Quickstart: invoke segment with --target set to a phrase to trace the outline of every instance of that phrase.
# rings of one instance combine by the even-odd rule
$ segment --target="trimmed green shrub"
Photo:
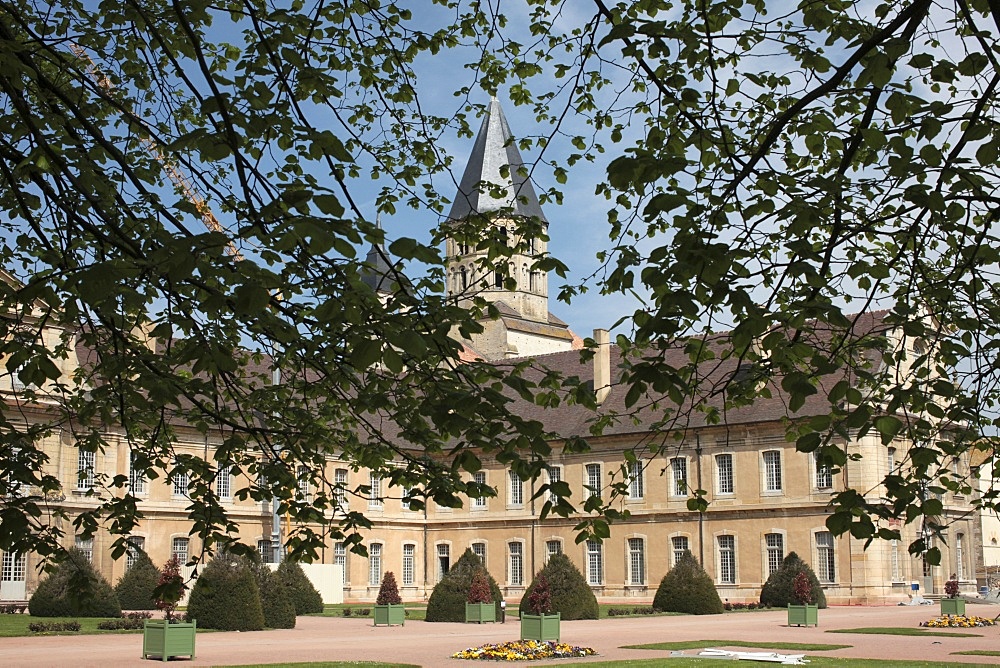
[[[117,617],[121,615],[121,606],[110,584],[100,575],[82,552],[75,548],[71,548],[65,560],[56,565],[55,570],[41,582],[29,601],[29,613],[36,617]]]
[[[188,601],[187,620],[197,620],[199,628],[246,631],[263,630],[265,623],[259,587],[251,566],[247,560],[223,553],[216,556],[205,568],[196,581]]]
[[[599,611],[596,597],[582,574],[565,554],[556,554],[550,556],[547,564],[536,576],[520,601],[520,609],[526,610],[527,603],[539,581],[543,574],[548,583],[551,600],[551,613],[560,612],[562,620],[598,619]]]
[[[259,589],[265,626],[269,628],[296,628],[296,611],[291,588],[284,583],[276,572],[270,570],[267,565],[255,562],[252,566]]]
[[[674,566],[662,579],[653,600],[653,608],[658,611],[679,612],[698,615],[723,613],[723,605],[712,580],[689,551],[685,551]]]
[[[115,587],[115,593],[123,610],[152,610],[156,608],[153,596],[153,591],[157,584],[160,575],[159,571],[144,551],[137,550],[133,565],[119,580]]]
[[[479,557],[468,548],[446,575],[435,587],[428,601],[425,620],[429,622],[465,622],[465,606],[476,570],[486,572],[489,579],[490,594],[497,608],[497,619],[500,620],[500,603],[502,595],[496,581],[487,573]]]
[[[289,589],[288,593],[297,615],[316,613],[322,613],[324,609],[322,597],[312,584],[298,563],[286,560],[281,563],[276,572],[280,581]]]
[[[778,607],[787,607],[789,603],[795,603],[794,590],[794,581],[797,574],[803,572],[808,577],[811,587],[812,601],[820,608],[827,608],[825,595],[816,575],[810,567],[794,552],[790,552],[785,558],[779,568],[769,576],[761,590],[760,603],[765,606]]]

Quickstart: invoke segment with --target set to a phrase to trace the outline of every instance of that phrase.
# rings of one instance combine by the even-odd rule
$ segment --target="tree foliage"
[[[43,578],[29,600],[28,610],[31,615],[37,617],[117,617],[121,615],[121,606],[110,584],[100,575],[82,552],[75,548],[70,548],[65,557],[47,577]]]
[[[488,579],[490,592],[490,600],[495,601],[497,618],[501,618],[500,603],[502,595],[497,583],[488,573],[477,555],[468,548],[446,574],[435,586],[428,601],[425,619],[429,622],[465,622],[465,607],[472,584],[477,572],[485,573]]]
[[[515,104],[531,106],[542,132],[517,143],[544,148],[540,165],[558,186],[542,190],[544,202],[561,202],[561,184],[602,155],[607,173],[585,188],[607,197],[610,245],[594,278],[562,287],[565,300],[590,292],[637,295],[643,302],[622,321],[627,411],[655,410],[664,448],[698,424],[726,423],[730,409],[779,391],[788,394],[789,437],[836,469],[848,462],[847,442],[867,436],[917,443],[877,493],[850,489],[836,495],[829,529],[863,539],[900,537],[888,519],[921,524],[911,551],[940,557],[928,541],[951,520],[937,494],[971,491],[970,480],[949,463],[975,447],[992,452],[998,394],[997,201],[1000,12],[987,0],[812,3],[700,0],[573,3],[527,0],[504,17],[492,3],[332,3],[286,6],[253,1],[232,7],[199,0],[127,0],[119,5],[58,0],[0,7],[0,52],[7,54],[0,76],[0,263],[14,279],[0,283],[0,353],[24,400],[50,399],[51,420],[0,419],[0,494],[8,499],[0,527],[0,549],[59,555],[62,527],[74,520],[86,537],[107,520],[120,557],[139,516],[127,475],[99,477],[96,508],[76,516],[47,502],[62,492],[40,444],[60,425],[74,423],[79,447],[91,453],[119,447],[109,430],[123,436],[140,474],[189,474],[193,535],[210,550],[233,548],[234,521],[213,490],[221,467],[251,476],[237,498],[272,499],[299,528],[288,541],[291,554],[316,557],[327,533],[359,549],[367,519],[356,511],[330,519],[336,498],[322,478],[328,443],[339,443],[345,460],[383,475],[391,490],[414,489],[411,504],[458,505],[483,455],[503,461],[525,479],[540,474],[549,447],[541,425],[509,413],[501,383],[546,402],[595,403],[589,389],[568,379],[518,380],[518,365],[460,364],[452,329],[471,331],[488,306],[461,309],[446,296],[441,240],[450,233],[480,238],[484,220],[445,221],[450,161],[442,148],[453,135],[466,136],[486,94],[503,88]],[[409,206],[435,217],[430,233],[396,237],[386,259],[400,288],[383,301],[362,281],[364,247],[386,239],[363,200],[382,213]],[[174,450],[180,424],[225,431],[205,459]],[[625,484],[615,484],[580,530],[604,534]],[[504,272],[513,248],[485,237],[486,265]],[[883,308],[886,330],[871,331],[850,313]],[[311,500],[296,495],[298,465],[313,473]],[[180,169],[198,197],[178,193],[168,173]],[[595,433],[629,416],[606,411],[593,421]],[[63,373],[79,345],[90,352],[78,372]],[[222,229],[204,230],[203,197]],[[669,361],[663,350],[679,344],[688,361]],[[565,271],[559,260],[545,256],[536,269]],[[743,374],[704,373],[736,364]],[[1000,490],[988,490],[982,503],[995,505]],[[527,231],[543,232],[539,221],[521,221]]]
[[[797,603],[800,599],[796,592],[796,581],[800,574],[804,574],[810,584],[810,603],[815,604],[820,608],[827,608],[824,591],[814,571],[794,552],[790,552],[784,559],[780,567],[770,575],[761,590],[760,601],[762,605],[774,607],[786,607],[790,603]]]
[[[699,615],[723,613],[723,605],[712,579],[689,551],[685,551],[672,568],[661,580],[653,600],[653,608],[658,611],[677,612]]]
[[[287,589],[294,606],[295,614],[300,615],[323,612],[324,607],[322,597],[305,574],[301,566],[297,563],[286,559],[279,566],[276,572],[277,577]]]
[[[195,582],[190,595],[187,608],[187,619],[197,621],[198,627],[230,631],[249,631],[262,630],[265,626],[265,619],[262,605],[260,589],[252,567],[252,561],[227,553],[221,553],[208,563]]]
[[[114,587],[115,593],[123,610],[155,610],[156,606],[153,596],[153,592],[157,585],[160,575],[159,571],[144,551],[136,550],[134,563],[119,580]]]
[[[393,571],[388,571],[383,576],[378,594],[376,600],[376,605],[397,605],[402,604],[402,600],[400,596],[397,583]]]
[[[530,600],[543,575],[547,584],[550,612],[560,612],[562,620],[590,619],[598,619],[599,609],[596,597],[583,575],[565,554],[559,553],[550,556],[546,564],[529,586],[521,600],[521,609],[530,610]]]

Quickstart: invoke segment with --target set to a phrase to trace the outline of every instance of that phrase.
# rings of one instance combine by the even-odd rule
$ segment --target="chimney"
[[[594,387],[597,403],[601,404],[610,392],[611,386],[610,351],[610,338],[609,331],[605,329],[594,329],[593,338],[597,345],[596,353],[594,359]]]

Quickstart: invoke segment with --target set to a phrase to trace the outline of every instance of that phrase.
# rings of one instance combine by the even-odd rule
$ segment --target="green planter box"
[[[385,625],[391,626],[396,625],[405,626],[405,606],[402,604],[391,604],[387,605],[374,605],[374,626]]]
[[[157,657],[162,661],[168,661],[171,657],[188,656],[194,660],[195,653],[196,621],[187,622],[169,623],[165,620],[146,620],[144,624],[143,641],[143,660],[153,656]]]
[[[484,603],[467,603],[465,607],[465,619],[466,623],[483,623],[487,622],[496,623],[496,605],[494,602]]]
[[[966,601],[961,598],[941,598],[940,603],[941,615],[966,615]]]
[[[561,612],[549,615],[539,615],[521,614],[521,640],[553,641],[559,642],[560,638],[560,628]]]
[[[818,605],[793,605],[789,604],[787,609],[788,613],[788,625],[806,626],[811,625],[818,626]]]

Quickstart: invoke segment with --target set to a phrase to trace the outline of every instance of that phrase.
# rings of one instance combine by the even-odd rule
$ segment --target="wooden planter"
[[[496,623],[496,605],[494,602],[482,603],[467,603],[465,607],[465,623],[483,623],[487,622]]]
[[[386,605],[374,605],[374,626],[385,625],[391,626],[396,625],[405,626],[405,606],[402,604],[390,604]]]
[[[787,608],[788,625],[807,626],[811,625],[818,626],[818,605],[797,605],[789,604]]]
[[[966,601],[961,598],[941,598],[940,603],[941,615],[966,615]]]
[[[553,641],[559,642],[560,638],[560,629],[561,613],[546,615],[539,615],[521,614],[521,640]]]
[[[195,658],[196,621],[168,623],[167,620],[145,620],[143,636],[143,660],[153,656],[157,657],[162,661],[167,661],[171,658],[179,656],[189,656],[191,660]]]

